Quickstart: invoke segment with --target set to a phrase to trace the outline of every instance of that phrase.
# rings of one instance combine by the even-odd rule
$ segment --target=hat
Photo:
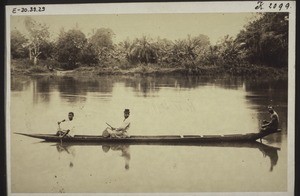
[[[130,113],[130,110],[129,109],[125,109],[124,112],[125,113]]]

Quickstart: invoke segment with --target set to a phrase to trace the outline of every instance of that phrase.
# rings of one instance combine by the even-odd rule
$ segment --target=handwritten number
[[[19,8],[13,8],[12,10],[12,14],[17,14],[15,13],[22,12],[20,13],[25,12],[43,12],[47,9],[44,7],[23,7]]]
[[[282,3],[280,4],[279,5],[279,10],[280,12],[283,6],[283,3]]]
[[[45,11],[45,7],[39,7],[39,11],[38,9],[39,12]]]
[[[284,6],[287,9],[291,8],[290,7],[290,3],[285,3],[287,4],[282,3],[278,4],[279,3],[269,3],[268,6],[269,9],[272,10],[278,9],[278,11],[281,11]],[[262,10],[264,9],[264,5],[263,1],[257,1],[257,5],[255,7],[256,10]]]
[[[288,9],[290,5],[288,2],[285,6],[286,8],[287,9]]]

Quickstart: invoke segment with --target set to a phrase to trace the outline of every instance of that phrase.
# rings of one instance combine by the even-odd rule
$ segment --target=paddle
[[[114,130],[115,128],[110,125],[111,124],[106,123],[110,128]]]
[[[102,136],[105,137],[109,137],[110,135],[109,130],[108,132],[107,128],[103,131]],[[114,128],[109,124],[106,122],[106,124],[112,129],[110,130],[115,130],[115,128]]]
[[[62,138],[66,136],[70,131],[71,130],[68,130],[64,132],[63,135],[59,136]]]
[[[65,119],[56,123],[58,123],[59,126],[61,123],[61,122],[65,122],[66,120]]]

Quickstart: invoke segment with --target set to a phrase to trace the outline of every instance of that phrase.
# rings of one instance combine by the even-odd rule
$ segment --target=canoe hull
[[[82,142],[87,143],[142,143],[171,143],[175,144],[179,143],[184,144],[194,143],[213,142],[244,142],[255,141],[264,137],[271,134],[276,133],[281,131],[275,131],[271,132],[266,132],[243,134],[221,135],[202,135],[204,136],[196,135],[192,135],[174,136],[170,135],[150,136],[132,136],[125,138],[106,138],[101,136],[87,135],[76,135],[73,137],[67,137],[61,138],[53,134],[33,134],[15,133],[22,135],[34,138],[42,139],[49,142],[66,142],[71,143],[73,142],[78,143]]]

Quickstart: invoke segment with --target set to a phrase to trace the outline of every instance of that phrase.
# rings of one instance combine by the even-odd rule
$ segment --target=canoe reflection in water
[[[115,151],[119,151],[121,152],[121,156],[124,157],[125,161],[125,169],[128,170],[129,170],[130,152],[130,145],[126,144],[104,144],[106,145],[102,145],[102,149],[105,153],[109,152],[109,150]],[[66,153],[71,155],[73,159],[75,156],[75,150],[73,147],[73,146],[78,145],[85,145],[87,144],[73,143],[58,143],[54,145],[59,153],[66,152]],[[69,167],[71,168],[74,166],[73,161],[70,161],[70,163]]]
[[[130,153],[130,145],[124,144],[125,145],[119,144],[121,145],[115,144],[108,144],[106,145],[102,145],[102,148],[103,152],[107,153],[109,150],[116,151],[121,151],[121,156],[124,157],[125,161],[125,169],[128,170],[129,170]]]
[[[278,150],[280,150],[280,148],[267,145],[260,142],[219,142],[213,143],[215,142],[208,142],[210,143],[190,144],[183,144],[185,145],[177,144],[170,144],[156,143],[150,144],[152,143],[143,144],[139,143],[135,144],[123,144],[121,143],[117,144],[105,143],[107,144],[91,143],[58,143],[56,144],[57,150],[60,154],[63,150],[67,152],[67,154],[72,154],[72,156],[75,156],[74,150],[72,150],[72,146],[90,146],[101,145],[104,153],[108,153],[110,150],[115,151],[119,151],[121,152],[121,156],[124,157],[125,161],[125,169],[129,171],[130,151],[130,145],[152,145],[167,146],[165,145],[171,146],[169,145],[178,146],[191,146],[208,147],[241,148],[254,148],[259,150],[263,155],[263,157],[268,157],[270,160],[270,170],[268,171],[272,172],[274,167],[277,163],[279,158],[278,155]],[[70,162],[70,167],[72,167],[74,163]]]
[[[262,145],[262,147],[258,149],[262,152],[262,153],[264,157],[268,156],[270,159],[271,166],[270,167],[270,171],[273,171],[273,167],[277,164],[278,160],[278,155],[277,151],[281,149],[279,148],[273,147],[265,145]]]
[[[73,168],[74,164],[73,163],[73,159],[75,156],[75,152],[74,148],[70,145],[63,144],[59,143],[55,144],[56,148],[59,153],[65,152],[70,155],[71,155],[71,158],[69,166],[71,168]]]
[[[225,143],[217,145],[216,146],[232,147],[243,148],[256,148],[260,150],[262,152],[263,156],[264,157],[268,157],[270,160],[270,170],[268,171],[272,172],[274,167],[277,163],[279,158],[278,156],[278,152],[280,149],[280,148],[267,145],[260,142],[251,142],[249,143]]]

